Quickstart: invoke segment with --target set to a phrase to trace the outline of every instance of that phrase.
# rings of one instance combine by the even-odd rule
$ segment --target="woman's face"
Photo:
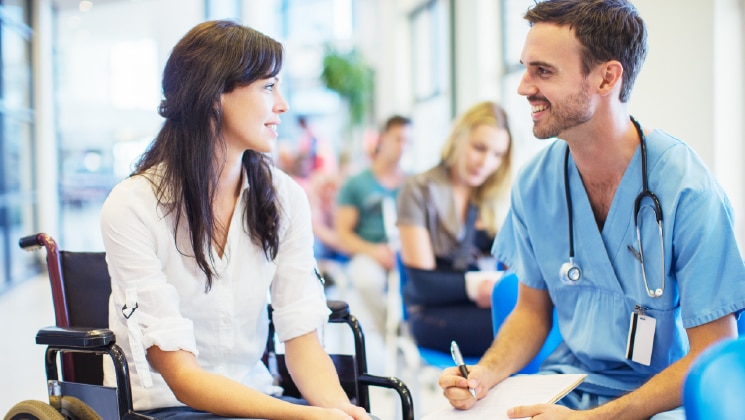
[[[236,88],[232,91],[221,95],[221,102],[223,113],[222,130],[229,152],[234,152],[240,154],[249,149],[259,152],[269,152],[273,150],[278,136],[277,129],[280,122],[279,115],[288,110],[288,105],[278,89],[280,83],[277,77],[265,79],[260,79],[248,85]]]
[[[483,184],[487,178],[499,169],[505,155],[508,151],[510,142],[508,132],[504,129],[489,125],[480,125],[473,129],[467,139],[458,145],[458,157],[455,166],[457,170],[456,175],[457,181],[471,187],[477,187]]]

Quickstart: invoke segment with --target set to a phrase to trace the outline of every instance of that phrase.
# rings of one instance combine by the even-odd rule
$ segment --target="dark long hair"
[[[173,49],[164,69],[162,85],[164,98],[158,111],[165,121],[155,140],[139,160],[132,175],[144,174],[154,168],[156,175],[147,174],[153,184],[158,203],[175,216],[174,241],[183,218],[188,224],[191,244],[196,262],[206,276],[205,291],[210,291],[215,274],[214,259],[211,243],[217,234],[213,205],[219,174],[224,164],[214,160],[226,147],[221,131],[222,123],[221,95],[258,80],[276,76],[282,67],[283,49],[281,44],[257,31],[228,20],[202,22],[189,31]],[[263,249],[268,259],[275,259],[279,244],[279,210],[272,178],[271,159],[263,153],[247,150],[243,156],[243,163],[250,187],[244,217],[245,227],[252,241]]]
[[[647,51],[647,35],[646,26],[633,5],[628,0],[552,0],[539,2],[526,13],[525,18],[532,24],[544,22],[563,26],[567,25],[574,30],[576,36],[583,47],[582,66],[584,75],[588,75],[592,67],[600,63],[611,60],[618,60],[623,67],[622,86],[619,96],[621,102],[628,102],[636,78],[646,57]]]

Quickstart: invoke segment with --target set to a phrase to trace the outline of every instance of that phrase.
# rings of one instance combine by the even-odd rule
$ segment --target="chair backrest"
[[[688,420],[718,419],[742,419],[745,412],[745,399],[743,395],[745,388],[745,337],[738,339],[729,339],[718,343],[706,350],[694,361],[685,379],[683,397],[685,413]]]
[[[63,308],[55,307],[55,311],[64,310],[71,327],[85,327],[108,328],[108,304],[111,286],[104,252],[81,252],[59,251],[59,257],[62,276],[60,280],[66,303]],[[67,358],[63,358],[62,370],[64,378],[77,382],[98,385],[103,384],[103,377],[102,356],[93,354],[72,353],[72,362],[66,362]]]
[[[492,294],[492,317],[494,334],[495,336],[506,318],[510,314],[517,302],[518,284],[518,280],[516,275],[512,273],[505,273],[502,279],[495,284]]]
[[[518,295],[518,288],[519,282],[517,276],[511,272],[506,272],[502,279],[496,283],[492,293],[492,318],[494,333],[495,336],[507,317],[515,307]],[[517,373],[525,374],[538,372],[540,365],[556,348],[562,340],[558,326],[558,317],[555,309],[554,311],[553,318],[553,325],[540,351],[532,361]]]
[[[72,326],[103,328],[108,328],[108,298],[111,292],[110,279],[104,252],[79,252],[61,251],[62,270],[65,283],[64,287],[66,296],[68,316]]]

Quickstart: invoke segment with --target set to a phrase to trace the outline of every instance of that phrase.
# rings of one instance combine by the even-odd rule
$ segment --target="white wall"
[[[720,0],[709,2],[690,0],[635,0],[636,5],[647,25],[649,36],[649,53],[645,64],[638,78],[630,104],[630,110],[645,127],[660,128],[688,143],[702,158],[725,188],[735,210],[738,240],[742,250],[745,245],[745,192],[742,163],[745,158],[743,123],[745,108],[743,104],[743,35],[743,0]]]
[[[745,28],[745,0],[716,0],[715,5],[714,56],[714,90],[716,97],[713,110],[714,122],[713,167],[716,175],[727,192],[735,209],[741,250],[745,249],[745,175],[743,162],[745,155],[745,123],[743,116],[745,112],[745,41]]]
[[[501,86],[501,79],[503,75],[502,56],[502,45],[500,41],[500,2],[489,0],[455,1],[455,23],[457,30],[455,36],[455,76],[458,84],[454,87],[455,97],[455,115],[462,113],[472,105],[482,100],[498,100],[502,97]]]
[[[713,88],[714,78],[713,58],[714,34],[714,10],[712,2],[664,0],[639,0],[635,2],[647,25],[649,36],[648,40],[649,50],[647,58],[635,85],[630,104],[631,113],[647,128],[661,128],[691,145],[710,166],[713,162],[714,108],[715,93]],[[676,10],[673,20],[671,10]]]

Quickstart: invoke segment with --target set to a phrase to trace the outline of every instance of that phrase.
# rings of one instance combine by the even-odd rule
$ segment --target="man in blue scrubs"
[[[586,381],[556,405],[515,406],[508,413],[511,417],[566,418],[683,418],[682,385],[691,362],[705,349],[718,340],[737,336],[736,319],[745,306],[745,265],[735,240],[732,209],[725,193],[697,155],[686,144],[663,131],[646,129],[629,115],[627,107],[633,84],[646,55],[646,28],[633,5],[624,0],[552,0],[537,3],[525,16],[531,25],[520,60],[527,67],[517,92],[530,101],[536,138],[558,138],[523,168],[512,192],[512,209],[494,245],[494,255],[515,271],[521,281],[517,305],[488,351],[465,380],[455,368],[444,371],[439,381],[454,408],[469,409],[495,385],[527,364],[539,350],[551,327],[554,306],[563,341],[540,368],[546,373],[586,373]],[[469,394],[469,386],[476,389],[476,399]]]

